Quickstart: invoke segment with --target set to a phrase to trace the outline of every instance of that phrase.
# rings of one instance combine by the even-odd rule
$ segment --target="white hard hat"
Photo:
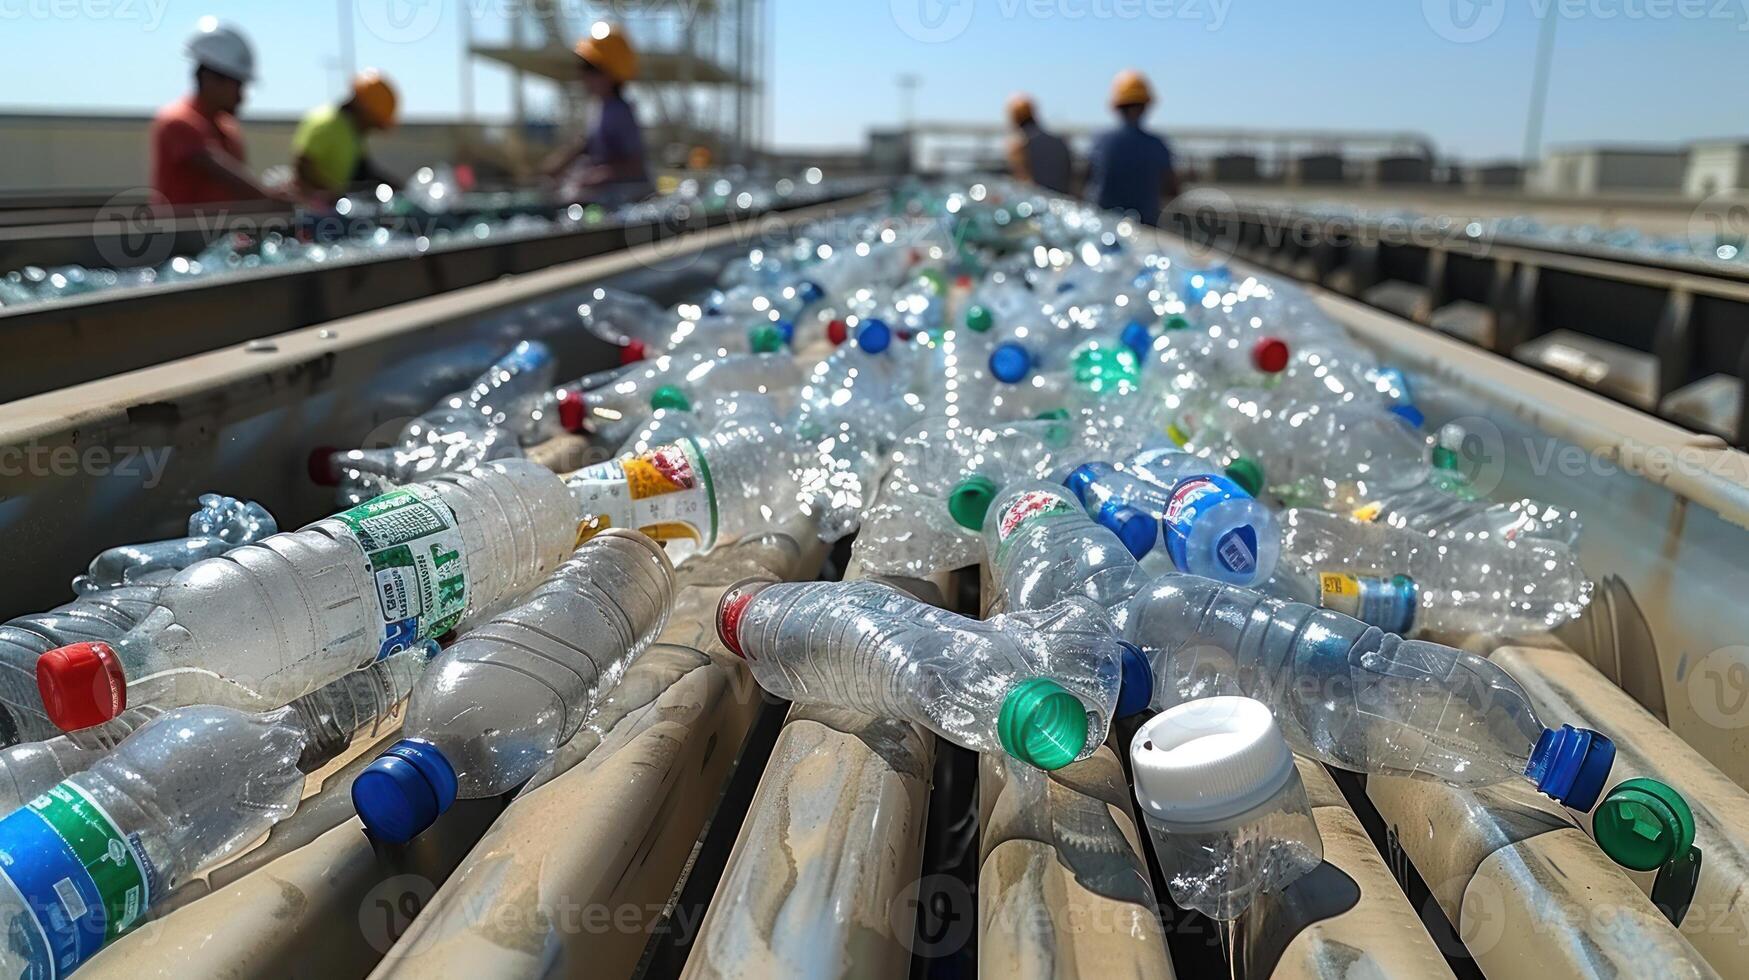
[[[189,39],[185,47],[188,56],[198,65],[243,82],[253,81],[254,72],[254,56],[251,46],[241,32],[211,16],[200,18],[195,32]]]

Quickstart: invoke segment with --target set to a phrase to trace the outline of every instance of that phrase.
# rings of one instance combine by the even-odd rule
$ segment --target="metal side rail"
[[[1695,828],[1694,844],[1702,854],[1697,879],[1687,880],[1673,874],[1667,883],[1651,872],[1632,874],[1634,881],[1673,917],[1681,931],[1722,975],[1749,976],[1749,795],[1581,657],[1566,650],[1514,648],[1498,650],[1492,659],[1521,682],[1542,715],[1609,732],[1618,747],[1611,784],[1638,777],[1653,777],[1679,790],[1692,809]],[[1749,711],[1730,701],[1741,693],[1728,677],[1733,665],[1742,661],[1728,655],[1695,665],[1692,684],[1705,689],[1715,720],[1740,732],[1749,724]],[[1589,814],[1581,822],[1589,827]]]
[[[540,876],[500,876],[502,860],[485,861],[476,847],[507,807],[501,798],[458,801],[430,830],[403,848],[374,843],[352,812],[345,784],[325,799],[338,823],[309,842],[120,939],[81,970],[82,975],[130,978],[212,976],[239,978],[363,976],[380,962],[451,874],[464,869],[472,882],[493,877],[508,891],[537,886]],[[721,773],[735,757],[733,733],[744,728],[754,706],[735,698],[731,665],[687,645],[654,647],[635,662],[586,728],[560,754],[578,774],[566,786],[529,793],[537,841],[515,850],[540,864],[562,828],[614,838],[618,852],[603,847],[599,855],[672,864],[685,860],[711,799],[686,781]],[[662,637],[692,640],[711,629],[709,618],[726,579],[757,567],[773,578],[809,574],[805,550],[780,533],[727,547],[681,566],[680,596],[704,590],[677,609]],[[549,921],[536,893],[497,918],[478,920],[488,943],[506,934],[492,932],[500,924],[519,937]],[[645,853],[619,835],[651,829],[665,822],[672,835],[654,833],[651,840],[667,839],[660,855]],[[632,876],[625,885],[655,889],[651,896],[636,896],[659,912],[673,883],[653,874],[647,882]],[[416,956],[424,941],[416,938],[388,968],[407,961],[410,975],[427,976],[435,960]],[[520,841],[532,818],[517,817],[505,833]],[[599,810],[589,821],[575,819],[584,797]],[[649,776],[664,763],[672,767],[661,781]],[[569,938],[589,940],[585,922]],[[611,886],[619,877],[615,871],[596,881]],[[548,874],[568,870],[550,863]]]
[[[1447,960],[1408,900],[1355,813],[1323,766],[1302,757],[1295,758],[1324,848],[1324,863],[1279,893],[1267,893],[1237,921],[1232,951],[1234,976],[1278,980],[1343,980],[1356,976],[1433,978],[1453,976]]]

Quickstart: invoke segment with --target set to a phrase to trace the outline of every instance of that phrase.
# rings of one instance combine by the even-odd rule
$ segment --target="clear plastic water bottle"
[[[295,766],[305,735],[288,710],[257,716],[232,708],[204,706],[179,708],[146,724],[105,757],[0,820],[0,873],[10,886],[0,891],[0,925],[6,938],[0,949],[0,971],[9,976],[63,977],[139,923],[152,905],[203,868],[216,863],[258,837],[296,809],[305,777]]]
[[[1267,706],[1245,697],[1213,697],[1181,704],[1156,715],[1139,729],[1129,744],[1135,794],[1172,901],[1183,908],[1194,909],[1218,921],[1229,922],[1247,910],[1259,895],[1280,891],[1323,862],[1322,841],[1293,757]]]
[[[164,576],[203,559],[217,556],[235,547],[255,542],[278,531],[275,519],[258,503],[210,493],[198,497],[199,506],[188,519],[187,537],[111,548],[97,554],[85,574],[72,580],[74,594],[86,595],[135,583],[149,576]]]
[[[58,647],[91,642],[113,643],[139,623],[157,604],[158,582],[117,587],[90,594],[46,612],[18,617],[0,625],[0,708],[0,743],[36,742],[60,734],[61,729],[49,720],[37,680],[37,662],[43,654]]]
[[[577,538],[578,515],[562,479],[525,459],[491,463],[470,474],[446,475],[397,490],[292,533],[278,534],[186,568],[159,589],[156,607],[116,643],[81,643],[49,651],[37,663],[37,676],[49,719],[66,731],[101,724],[132,704],[223,704],[263,711],[280,706],[344,674],[494,612],[539,581],[569,554]]]
[[[620,349],[622,363],[632,363],[665,351],[680,319],[675,313],[644,295],[607,287],[597,287],[588,291],[576,306],[578,320],[583,329],[599,339]]]
[[[656,357],[621,375],[607,385],[588,390],[570,389],[560,405],[566,427],[574,431],[586,429],[610,444],[623,440],[654,410],[687,410],[709,399],[742,392],[767,394],[784,400],[802,384],[802,373],[794,358],[786,353],[716,356],[696,353]]]
[[[1388,631],[1402,634],[1427,633],[1448,637],[1475,634],[1506,636],[1548,630],[1579,615],[1588,603],[1593,587],[1570,548],[1541,539],[1434,538],[1378,522],[1365,522],[1319,510],[1296,508],[1281,513],[1282,539],[1278,587],[1288,593],[1353,616]]]
[[[843,344],[808,371],[798,394],[789,424],[799,439],[810,440],[850,431],[865,432],[885,448],[916,418],[922,402],[906,402],[913,362],[897,345],[890,325],[878,319],[865,319],[856,324],[854,342]]]
[[[360,671],[355,671],[288,705],[294,719],[307,738],[297,761],[300,771],[312,773],[345,751],[357,737],[370,737],[393,715],[406,698],[435,650],[434,644],[397,654]],[[7,814],[110,754],[124,739],[166,712],[160,708],[149,706],[131,708],[102,725],[0,750],[0,815]]]
[[[1159,545],[1170,559],[1170,567],[1234,584],[1249,585],[1270,578],[1279,555],[1280,530],[1272,513],[1203,459],[1170,449],[1158,448],[1134,456],[1136,470],[1101,462],[1081,464],[1063,482],[1085,506],[1089,515],[1115,533],[1139,560]]]
[[[865,512],[855,554],[870,573],[926,577],[934,572],[975,564],[981,553],[976,534],[992,501],[1005,484],[1041,478],[1048,471],[1056,453],[1068,447],[1072,435],[1066,422],[1039,420],[986,427],[962,424],[947,418],[931,418],[908,429],[894,447],[882,498]]]
[[[1525,776],[1553,798],[1581,812],[1592,808],[1613,763],[1614,745],[1598,732],[1566,726],[1552,730],[1539,719],[1528,694],[1509,674],[1488,660],[1441,644],[1403,639],[1336,611],[1269,597],[1259,592],[1179,572],[1149,577],[1110,531],[1093,523],[1063,490],[1037,483],[1017,488],[997,503],[985,530],[995,578],[1008,608],[1039,608],[1069,596],[1084,596],[1110,611],[1123,636],[1148,655],[1157,708],[1215,695],[1245,695],[1269,705],[1290,742],[1305,755],[1350,771],[1433,779],[1473,788]]]
[[[521,603],[467,634],[439,656],[412,694],[402,739],[355,779],[351,796],[364,825],[378,838],[400,844],[426,829],[456,799],[500,795],[523,783],[580,729],[585,719],[666,624],[675,586],[674,571],[660,546],[637,532],[613,529],[592,538]]]
[[[747,660],[762,688],[790,701],[826,704],[924,725],[950,741],[975,751],[1003,751],[1032,766],[1051,771],[1092,753],[1102,741],[1118,703],[1127,659],[1135,689],[1152,682],[1136,678],[1141,658],[1126,655],[1104,615],[1089,602],[1068,602],[1033,612],[999,615],[982,622],[936,609],[876,581],[792,584],[744,583],[726,591],[718,610],[718,632],[726,646]]]
[[[494,363],[465,389],[448,397],[404,427],[391,446],[334,452],[312,470],[319,483],[339,486],[338,498],[343,506],[355,506],[396,487],[445,473],[468,472],[489,461],[520,457],[522,443],[538,441],[558,432],[560,420],[549,403],[556,363],[549,349],[539,342],[523,341]]]

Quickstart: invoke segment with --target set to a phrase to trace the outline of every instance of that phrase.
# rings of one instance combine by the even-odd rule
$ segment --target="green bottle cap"
[[[1692,811],[1679,792],[1658,780],[1647,778],[1635,778],[1623,782],[1610,791],[1593,814],[1594,835],[1601,849],[1616,863],[1631,870],[1650,871],[1687,855],[1694,842],[1695,827]]]
[[[976,531],[981,530],[986,515],[999,489],[993,481],[981,475],[974,474],[961,480],[951,491],[948,498],[949,513],[961,527]]]
[[[1086,746],[1088,727],[1086,713],[1080,701],[1051,679],[1035,677],[1021,682],[1008,692],[1003,701],[997,725],[999,739],[1004,749],[1017,759],[1043,770],[1056,770],[1075,760]]]
[[[1265,485],[1263,468],[1257,462],[1247,457],[1239,457],[1225,468],[1225,474],[1255,499],[1261,494]]]
[[[1458,469],[1460,460],[1458,454],[1448,447],[1441,445],[1437,445],[1431,450],[1430,457],[1431,465],[1437,469],[1448,471],[1454,471]]]
[[[974,333],[983,333],[989,331],[994,325],[993,315],[985,306],[975,304],[968,308],[965,317],[966,327]]]
[[[782,350],[784,343],[783,334],[772,324],[761,324],[751,328],[749,335],[750,349],[755,353],[772,353]]]
[[[1190,325],[1189,321],[1181,315],[1174,315],[1167,318],[1164,322],[1164,328],[1167,330],[1180,330],[1189,329]]]
[[[673,385],[663,385],[651,393],[650,406],[652,410],[669,410],[690,411],[692,406],[685,392]]]

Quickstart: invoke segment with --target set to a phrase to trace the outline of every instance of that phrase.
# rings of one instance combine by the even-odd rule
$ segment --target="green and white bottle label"
[[[468,604],[467,564],[465,550],[454,512],[433,487],[425,484],[412,484],[384,494],[330,518],[348,531],[365,550],[376,588],[381,624],[378,660],[447,633],[459,621]]]
[[[72,782],[62,783],[0,820],[0,870],[30,913],[21,937],[29,948],[29,965],[23,976],[48,980],[65,976],[139,922],[152,900],[154,874],[136,838],[124,834],[91,795]]]

